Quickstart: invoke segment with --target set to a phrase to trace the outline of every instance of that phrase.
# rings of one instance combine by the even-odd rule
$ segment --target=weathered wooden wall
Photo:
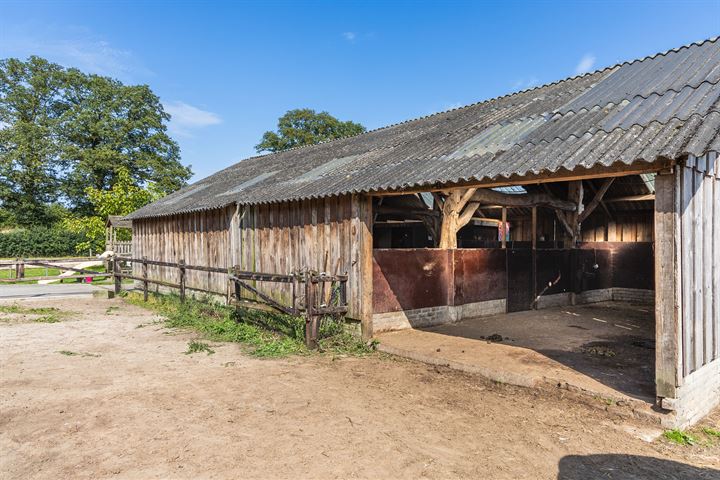
[[[720,173],[720,161],[716,152],[700,157],[690,157],[673,171],[658,175],[656,182],[656,210],[655,214],[656,246],[656,373],[657,395],[662,398],[662,406],[677,411],[677,425],[683,425],[695,420],[720,402],[720,293]]]
[[[642,211],[615,214],[613,220],[609,220],[602,212],[595,213],[582,223],[581,234],[581,242],[650,242],[654,241],[653,214],[652,210]],[[552,241],[554,232],[556,240],[565,239],[565,232],[560,224],[554,218],[554,214],[544,209],[538,209],[538,237],[544,236],[546,241]],[[532,220],[530,216],[514,218],[510,216],[509,222],[511,226],[511,240],[529,242],[532,238]]]
[[[720,358],[720,177],[717,154],[711,154],[703,157],[690,157],[685,165],[680,171],[680,231],[682,274],[682,302],[683,374],[686,376],[714,360]]]
[[[298,202],[240,207],[237,220],[237,228],[232,228],[232,262],[247,271],[288,273],[301,271],[307,269],[334,274],[349,274],[348,285],[349,316],[360,320],[369,318],[371,314],[372,262],[372,205],[369,197],[349,196],[307,200]],[[291,294],[290,287],[280,288],[275,284],[271,293],[273,297],[287,302]]]
[[[348,286],[349,316],[358,320],[369,319],[371,314],[372,238],[372,207],[369,198],[355,195],[280,204],[232,207],[174,216],[134,220],[134,257],[173,262],[183,259],[187,264],[227,268],[237,265],[248,271],[286,274],[308,269],[317,271],[349,275]],[[187,271],[187,286],[223,293],[227,293],[227,278],[222,274]],[[275,298],[289,304],[291,295],[290,285],[256,284],[256,287]],[[178,270],[174,268],[151,266],[147,269],[149,277],[172,282],[180,280]],[[141,275],[140,264],[135,264],[135,275]]]
[[[138,258],[147,257],[147,259],[174,262],[184,260],[186,264],[219,267],[226,268],[232,266],[230,253],[229,230],[235,207],[226,208],[164,217],[135,220],[133,224],[133,257]],[[187,270],[186,282],[188,286],[218,292],[226,292],[227,280],[225,275]],[[179,281],[179,271],[175,268],[155,266],[148,266],[148,277],[176,283]],[[141,275],[141,264],[134,264],[134,275]]]

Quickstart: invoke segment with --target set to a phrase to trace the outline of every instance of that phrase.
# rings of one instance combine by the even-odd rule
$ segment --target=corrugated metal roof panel
[[[700,155],[720,148],[720,45],[716,38],[707,41],[571,79],[376,130],[356,136],[244,160],[131,214],[132,218],[173,214],[219,207],[232,203],[266,203],[362,192],[374,192],[444,184],[503,180],[510,177],[612,165],[617,163],[630,164],[637,161],[655,161],[658,157],[676,159],[687,154]]]

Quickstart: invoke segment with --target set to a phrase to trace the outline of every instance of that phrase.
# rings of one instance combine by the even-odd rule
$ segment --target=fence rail
[[[331,275],[307,270],[292,274],[281,274],[244,271],[240,267],[222,268],[186,264],[183,260],[172,262],[116,256],[112,260],[115,294],[120,293],[123,279],[129,279],[141,282],[144,300],[148,300],[150,283],[178,290],[181,301],[185,301],[187,290],[225,296],[227,304],[265,310],[271,309],[290,315],[303,316],[305,320],[305,342],[308,348],[317,348],[320,324],[323,317],[343,315],[348,312],[347,297],[347,275]],[[227,280],[230,287],[225,293],[188,285],[186,272],[190,270],[223,274],[227,276]],[[290,305],[283,304],[257,287],[256,282],[291,284],[292,300]],[[153,279],[148,276],[148,266],[155,266],[179,269],[179,279],[177,283],[159,279]],[[141,265],[141,277],[131,273],[124,273],[121,268],[121,263]],[[249,291],[250,296],[242,294]],[[329,293],[325,290],[329,284]]]
[[[20,258],[13,260],[6,260],[0,261],[0,267],[11,267],[10,272],[14,273],[14,276],[0,279],[0,283],[12,283],[24,281],[53,280],[76,279],[80,279],[101,277],[102,278],[111,276],[110,273],[96,271],[69,266],[64,264],[76,262],[93,261],[98,258],[86,257],[81,258],[57,259],[28,259]],[[76,272],[76,275],[62,275],[26,276],[25,267],[27,266],[43,267],[46,269],[58,269],[68,271]]]

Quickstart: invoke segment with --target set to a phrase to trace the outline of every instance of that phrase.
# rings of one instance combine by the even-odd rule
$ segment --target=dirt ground
[[[622,417],[614,406],[581,402],[563,389],[542,391],[489,382],[480,377],[378,354],[363,358],[312,355],[267,361],[250,357],[236,344],[212,344],[216,354],[183,354],[193,333],[164,330],[152,313],[115,299],[76,298],[25,302],[26,307],[54,306],[72,312],[57,323],[2,321],[6,314],[0,316],[0,479],[53,478],[489,478],[497,479],[686,478],[720,478],[720,442],[685,447],[650,438],[660,433],[656,427]],[[720,411],[714,412],[704,423],[720,429]]]

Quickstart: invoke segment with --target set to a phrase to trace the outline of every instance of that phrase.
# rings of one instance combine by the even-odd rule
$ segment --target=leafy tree
[[[65,107],[62,97],[64,74],[63,68],[33,55],[26,63],[12,58],[0,61],[0,205],[14,224],[25,226],[46,224],[52,220],[47,204],[57,198],[58,177],[54,167],[60,150],[56,139],[57,125]]]
[[[140,186],[152,183],[159,192],[168,193],[184,185],[191,175],[191,170],[180,163],[179,147],[166,133],[169,117],[157,96],[145,85],[127,86],[111,78],[85,74],[76,69],[68,69],[34,56],[25,61],[10,59],[0,61],[0,220],[6,224],[25,226],[52,224],[61,208],[51,206],[58,201],[82,217],[97,214],[85,191],[88,185],[99,191],[112,189],[123,170],[133,185]]]
[[[109,215],[126,215],[159,198],[162,194],[153,183],[149,188],[137,187],[130,173],[125,167],[121,167],[117,170],[115,184],[108,190],[99,189],[91,186],[86,188],[85,192],[95,214],[81,217],[71,216],[63,221],[65,227],[72,232],[83,235],[86,240],[77,244],[76,248],[78,252],[85,252],[89,250],[100,251],[104,250],[105,230],[105,223]]]
[[[68,106],[61,119],[59,131],[62,145],[62,165],[68,173],[63,183],[63,191],[79,213],[90,213],[90,203],[85,195],[86,186],[91,186],[97,191],[109,189],[116,183],[120,171],[125,172],[136,186],[152,181],[161,192],[169,193],[183,186],[191,175],[191,170],[179,163],[179,146],[166,133],[166,123],[170,117],[164,110],[159,98],[146,85],[126,86],[114,79],[95,75],[85,75],[73,69],[67,72],[67,82],[66,95]]]
[[[318,113],[311,109],[295,109],[287,112],[279,118],[277,132],[271,131],[265,132],[260,143],[255,146],[257,152],[277,152],[294,147],[314,144],[333,139],[359,134],[365,132],[366,128],[360,124],[349,121],[341,121],[326,112]]]

